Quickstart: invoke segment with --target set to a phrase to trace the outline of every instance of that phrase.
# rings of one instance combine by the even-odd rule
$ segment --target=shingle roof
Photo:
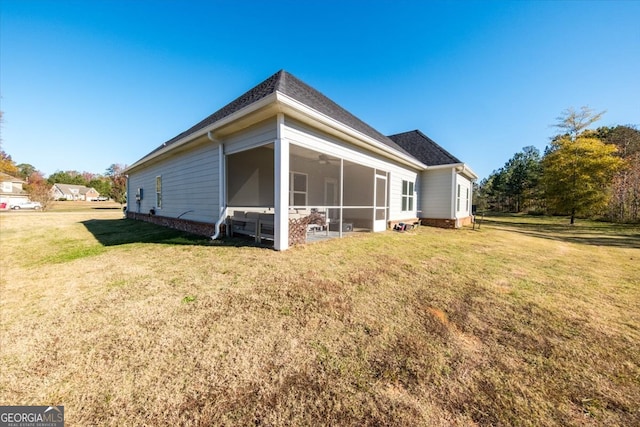
[[[79,194],[83,195],[93,188],[90,188],[83,185],[77,185],[69,184],[55,183],[54,186],[58,187],[59,190],[64,194],[72,194],[74,193],[70,190],[77,190]]]
[[[21,179],[10,175],[3,172],[0,172],[0,181],[4,181],[19,182],[24,183],[25,181]]]
[[[402,153],[411,155],[407,151],[390,139],[359,119],[318,91],[284,70],[280,70],[253,88],[187,130],[169,140],[152,152],[157,151],[214,123],[276,92],[282,93],[323,114],[384,144]]]
[[[462,162],[420,131],[417,130],[406,132],[388,136],[389,138],[402,147],[414,157],[428,166],[433,166],[451,164],[457,164]]]

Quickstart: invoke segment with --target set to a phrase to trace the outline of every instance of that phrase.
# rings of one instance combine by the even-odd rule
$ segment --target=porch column
[[[452,219],[456,219],[456,214],[457,216],[456,209],[457,196],[456,179],[456,172],[455,168],[452,168],[451,184],[452,193],[451,204],[451,208],[450,210],[451,214],[450,218]]]
[[[283,137],[284,119],[284,115],[280,113],[277,117],[277,137],[275,141],[274,154],[274,199],[275,205],[274,228],[274,250],[285,250],[289,248],[289,219],[288,215],[289,203],[289,170],[290,148],[289,141]]]

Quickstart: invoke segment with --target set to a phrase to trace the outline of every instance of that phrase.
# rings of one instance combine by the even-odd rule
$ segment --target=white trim
[[[401,190],[400,199],[401,201],[400,212],[404,213],[409,212],[416,212],[416,182],[408,179],[401,179]],[[405,181],[407,184],[407,194],[405,194]],[[406,205],[407,209],[403,209],[405,206],[405,200],[407,201]]]
[[[307,206],[308,202],[308,188],[309,174],[307,173],[295,171],[289,171],[289,206]],[[304,176],[305,186],[304,191],[296,190],[295,187],[295,175]],[[300,205],[300,204],[295,203],[295,194],[304,194],[304,204]]]
[[[431,170],[446,169],[453,168],[457,172],[467,177],[472,181],[479,179],[477,175],[469,166],[464,163],[456,163],[454,164],[449,164],[429,166],[426,167],[427,170]]]
[[[340,174],[339,178],[340,192],[339,203],[340,207],[339,212],[339,229],[338,234],[341,239],[343,237],[342,222],[343,218],[344,200],[344,158],[340,158]]]
[[[289,248],[289,222],[288,218],[290,151],[289,140],[282,138],[284,125],[284,115],[279,113],[277,117],[277,138],[274,143],[274,212],[274,250],[285,250]]]
[[[289,107],[296,112],[301,113],[311,119],[316,127],[318,122],[325,124],[327,126],[351,137],[351,142],[388,157],[392,156],[396,160],[418,169],[425,169],[427,166],[413,157],[405,154],[383,143],[332,118],[309,107],[305,104],[298,101],[280,92],[276,92],[277,96],[277,101],[285,107]],[[291,117],[297,117],[293,113]]]
[[[389,207],[388,180],[388,172],[383,175],[379,174],[376,169],[374,172],[374,191],[373,224],[373,231],[376,232],[384,231],[387,227],[388,211]],[[384,198],[383,207],[378,206],[378,180],[384,180]],[[384,210],[384,217],[382,220],[378,220],[377,217],[378,210]]]
[[[455,169],[454,167],[451,171],[451,188],[450,192],[451,196],[450,213],[450,218],[448,219],[455,219],[456,217],[456,187],[457,179],[456,181],[457,174]]]

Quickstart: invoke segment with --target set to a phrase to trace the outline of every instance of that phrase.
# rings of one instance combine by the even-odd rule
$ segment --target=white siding
[[[389,209],[389,220],[398,220],[414,218],[418,216],[417,211],[418,193],[417,195],[416,187],[418,174],[413,171],[401,170],[397,170],[391,173]],[[414,202],[412,211],[402,211],[402,180],[407,181],[414,182]]]
[[[455,189],[456,193],[455,195],[457,200],[457,186],[460,185],[460,208],[458,211],[457,205],[457,201],[456,199],[455,214],[455,218],[465,218],[470,216],[471,206],[472,200],[472,186],[471,181],[458,173],[456,176],[456,185]],[[466,198],[468,193],[468,199]]]
[[[147,213],[154,207],[157,215],[169,217],[179,217],[185,219],[212,223],[218,219],[219,207],[219,200],[218,145],[213,142],[209,142],[173,156],[129,174],[128,201],[128,209],[134,212]],[[156,176],[162,176],[162,209],[156,206]],[[140,203],[136,203],[136,192],[138,188],[143,188],[143,198]]]
[[[258,123],[228,137],[224,141],[226,154],[230,154],[246,150],[270,143],[273,143],[277,136],[275,117],[262,122]]]
[[[420,176],[421,180],[418,204],[421,211],[420,217],[427,218],[452,219],[452,206],[454,193],[452,169],[444,168],[445,169],[427,170],[422,172]]]

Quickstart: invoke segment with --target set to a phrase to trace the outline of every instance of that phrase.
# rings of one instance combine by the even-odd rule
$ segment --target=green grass
[[[570,228],[564,218],[532,217],[519,215],[487,217],[480,229],[444,230],[424,227],[412,232],[368,234],[292,248],[284,253],[243,244],[243,240],[212,241],[148,224],[121,219],[115,210],[0,215],[0,245],[3,270],[0,306],[0,404],[64,404],[69,425],[138,425],[162,423],[177,425],[475,425],[624,426],[640,424],[640,229],[582,220]]]

